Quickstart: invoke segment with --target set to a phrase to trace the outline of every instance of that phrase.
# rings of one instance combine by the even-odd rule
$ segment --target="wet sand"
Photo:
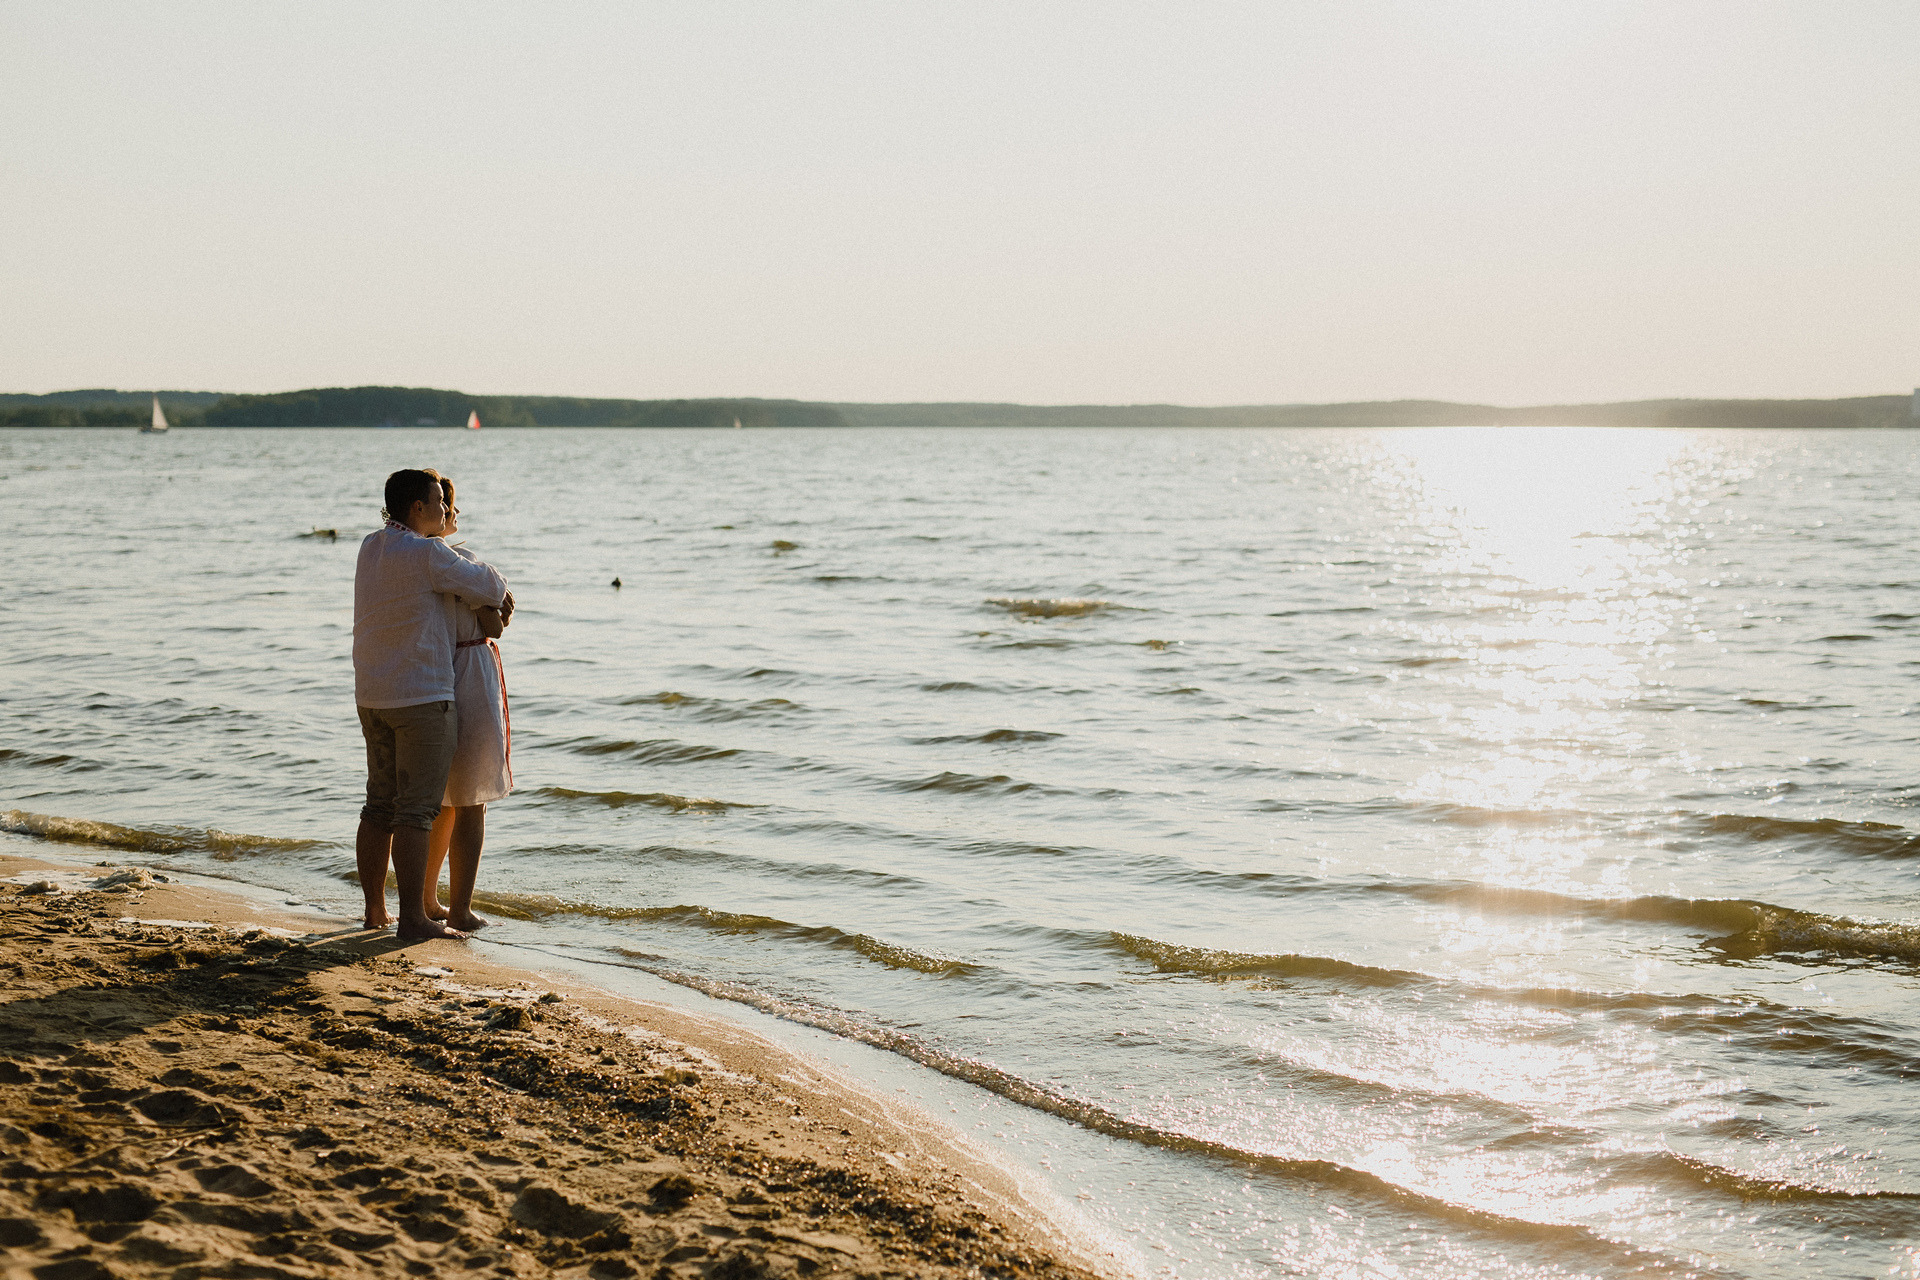
[[[6,1280],[92,1280],[112,1276],[280,1278],[456,1271],[508,1276],[667,1277],[909,1276],[1088,1277],[1120,1269],[1064,1235],[1024,1197],[1016,1181],[927,1114],[878,1097],[733,1023],[616,997],[481,961],[459,942],[412,943],[263,909],[239,897],[151,879],[149,873],[1,859],[0,950],[0,1235]]]

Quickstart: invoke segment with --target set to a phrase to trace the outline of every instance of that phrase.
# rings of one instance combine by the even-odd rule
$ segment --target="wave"
[[[682,742],[670,739],[636,740],[585,738],[551,744],[581,755],[621,755],[638,763],[651,764],[691,763],[729,758],[743,754],[741,748],[725,748]]]
[[[1835,819],[1789,819],[1737,814],[1703,814],[1682,812],[1672,815],[1668,826],[1709,837],[1731,835],[1759,843],[1782,841],[1804,842],[1857,854],[1888,858],[1920,857],[1920,835],[1896,824]]]
[[[539,860],[587,858],[604,866],[611,857],[623,866],[677,864],[761,883],[782,880],[834,882],[841,890],[872,888],[912,894],[927,892],[927,882],[899,872],[852,866],[835,862],[807,862],[760,856],[707,844],[692,845],[656,844],[637,847],[582,844],[515,845],[512,857]],[[620,908],[591,908],[578,913],[610,916]],[[548,907],[560,899],[540,898],[528,913]],[[502,899],[516,904],[522,899]]]
[[[1577,810],[1549,810],[1501,809],[1442,802],[1410,802],[1394,799],[1361,802],[1351,807],[1357,814],[1364,815],[1399,813],[1430,821],[1470,827],[1561,827],[1579,824],[1592,824],[1603,820],[1603,815]]]
[[[1920,1192],[1893,1190],[1837,1188],[1780,1178],[1773,1178],[1738,1170],[1678,1151],[1668,1150],[1645,1155],[1633,1163],[1652,1167],[1649,1172],[1679,1177],[1704,1187],[1736,1196],[1745,1201],[1797,1202],[1816,1201],[1920,1201]]]
[[[747,680],[777,685],[803,684],[807,678],[800,673],[788,670],[763,667],[748,667],[729,669],[716,669],[703,664],[700,669],[711,671],[717,676],[724,679]]]
[[[234,860],[249,856],[335,847],[331,841],[278,838],[227,832],[219,829],[172,826],[145,828],[17,810],[0,811],[0,830],[57,841],[88,844],[155,854],[205,852],[220,860]]]
[[[1732,838],[1755,843],[1789,842],[1863,855],[1890,858],[1920,857],[1920,834],[1896,824],[1831,818],[1807,819],[1678,810],[1657,817],[1612,815],[1578,810],[1508,810],[1447,803],[1408,803],[1397,800],[1363,802],[1354,808],[1361,813],[1400,812],[1428,820],[1469,827],[1558,827],[1624,823],[1626,834]]]
[[[1105,600],[1074,598],[1033,598],[991,597],[984,602],[1020,616],[1033,617],[1080,617],[1115,608],[1113,603]]]
[[[854,952],[885,966],[939,976],[962,975],[980,971],[984,966],[957,958],[926,953],[862,933],[850,933],[830,925],[808,926],[761,914],[728,912],[694,904],[653,907],[624,907],[569,901],[545,895],[475,892],[475,905],[515,919],[534,920],[568,915],[615,921],[660,922],[687,925],[720,934],[763,934],[786,937]]]
[[[1026,1079],[986,1061],[946,1051],[904,1031],[859,1019],[840,1010],[783,998],[735,981],[714,979],[658,963],[659,957],[624,951],[633,967],[714,997],[744,1004],[766,1013],[883,1049],[1032,1109],[1051,1114],[1090,1131],[1170,1151],[1209,1157],[1246,1169],[1361,1196],[1387,1206],[1465,1227],[1491,1231],[1497,1238],[1546,1244],[1563,1257],[1588,1256],[1614,1264],[1628,1263],[1648,1274],[1687,1274],[1687,1268],[1664,1255],[1614,1241],[1583,1225],[1526,1220],[1463,1204],[1399,1184],[1370,1171],[1331,1160],[1266,1153],[1144,1122],[1100,1104]]]
[[[1464,998],[1525,1005],[1578,1015],[1602,1014],[1655,1024],[1663,1035],[1698,1034],[1720,1040],[1735,1034],[1770,1051],[1786,1051],[1813,1056],[1830,1066],[1873,1071],[1906,1081],[1920,1055],[1920,1044],[1871,1020],[1752,999],[1700,994],[1543,987],[1515,988],[1312,955],[1237,952],[1174,944],[1118,931],[1090,939],[1152,964],[1157,972],[1213,979],[1276,977],[1333,982],[1378,989],[1441,992]]]
[[[1015,840],[971,839],[871,823],[832,818],[797,816],[788,818],[763,817],[757,825],[760,831],[772,834],[797,835],[881,843],[897,843],[923,849],[993,858],[1084,858],[1102,865],[1110,855],[1096,846],[1054,846]],[[1187,864],[1168,857],[1165,862],[1185,868]]]
[[[1677,925],[1714,934],[1701,945],[1736,959],[1750,959],[1769,954],[1856,957],[1907,965],[1920,964],[1920,922],[1864,919],[1796,909],[1748,899],[1694,899],[1655,895],[1606,899],[1584,898],[1546,890],[1465,883],[1315,882],[1296,877],[1240,876],[1265,890],[1289,895],[1320,892],[1378,894],[1415,898],[1436,905],[1506,913]]]
[[[1008,684],[1004,683],[984,684],[966,680],[952,680],[924,682],[912,687],[922,692],[939,693],[962,692],[980,692],[1007,695],[1040,695],[1079,696],[1088,693],[1086,689],[1065,685],[1027,684]]]
[[[996,729],[977,734],[947,735],[909,739],[915,745],[929,745],[963,743],[995,744],[1034,743],[1055,740],[1066,735],[1045,731],[1025,731],[1010,729]]]
[[[741,720],[775,718],[805,712],[808,708],[784,698],[763,699],[749,702],[664,691],[652,694],[612,699],[616,706],[660,706],[678,711],[690,719],[713,723],[724,723]]]
[[[0,764],[19,764],[36,767],[64,768],[69,772],[92,772],[106,768],[102,764],[64,753],[39,754],[16,749],[0,748]]]
[[[1478,912],[1673,925],[1712,934],[1702,945],[1737,958],[1797,953],[1874,958],[1920,964],[1920,922],[1865,919],[1802,910],[1751,899],[1684,898],[1662,895],[1592,898],[1533,888],[1462,881],[1332,880],[1272,872],[1197,870],[1181,859],[1157,858],[1134,862],[1152,881],[1284,897],[1329,896],[1410,898],[1436,906]],[[1143,940],[1151,949],[1139,957],[1155,961],[1179,953],[1198,971],[1225,972],[1244,967],[1269,967],[1286,958],[1218,952],[1219,961],[1194,959],[1203,951]],[[1062,852],[1031,847],[1033,852]]]
[[[1593,920],[1617,920],[1689,926],[1711,931],[1745,932],[1759,926],[1767,912],[1784,911],[1750,899],[1693,899],[1656,895],[1610,898],[1588,898],[1541,889],[1462,882],[1373,882],[1354,887],[1363,892],[1415,898],[1436,905],[1510,914],[1529,914]]]
[[[1380,612],[1376,606],[1367,606],[1348,606],[1311,609],[1300,609],[1271,612],[1263,615],[1272,618],[1283,618],[1301,616],[1330,615]]]
[[[1032,793],[1044,795],[1073,795],[1074,791],[1033,782],[1019,781],[1005,775],[986,776],[944,771],[935,775],[885,784],[888,790],[907,792],[937,791],[953,794],[986,794],[1009,795]]]
[[[1107,936],[1121,951],[1152,964],[1157,972],[1220,976],[1262,973],[1273,973],[1304,977],[1340,979],[1371,986],[1388,987],[1410,986],[1435,981],[1429,975],[1310,955],[1266,953],[1246,953],[1169,943],[1142,936],[1113,931]]]
[[[631,793],[620,791],[582,791],[564,787],[550,786],[537,789],[532,794],[559,800],[595,802],[610,808],[621,808],[638,805],[662,808],[677,812],[721,812],[734,809],[756,808],[761,806],[739,802],[727,802],[716,799],[685,797],[668,793]]]
[[[1920,923],[1853,919],[1773,907],[1753,902],[1757,918],[1750,928],[1705,944],[1734,958],[1744,959],[1773,954],[1801,954],[1898,961],[1903,965],[1920,964]]]
[[[1920,963],[1920,923],[1864,919],[1801,910],[1748,899],[1692,899],[1655,895],[1610,899],[1588,899],[1541,890],[1480,885],[1414,884],[1373,886],[1376,890],[1416,897],[1441,905],[1466,905],[1485,910],[1673,924],[1722,933],[1703,944],[1741,959],[1772,953],[1804,953],[1884,959],[1905,963]]]

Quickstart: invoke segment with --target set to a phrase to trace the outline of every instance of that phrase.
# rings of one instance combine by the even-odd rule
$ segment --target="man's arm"
[[[464,597],[469,602],[497,608],[505,601],[508,586],[500,574],[484,562],[464,557],[436,539],[429,539],[428,575],[432,591]]]
[[[491,639],[499,639],[503,634],[505,624],[501,610],[488,606],[482,606],[474,610],[476,622],[483,635]]]

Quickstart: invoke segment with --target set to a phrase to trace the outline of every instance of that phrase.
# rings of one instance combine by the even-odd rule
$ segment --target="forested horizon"
[[[0,427],[133,427],[146,424],[155,393],[172,424],[181,427],[462,427],[475,411],[485,428],[594,427],[641,428],[821,427],[1366,426],[1570,425],[1657,427],[1897,427],[1918,425],[1906,394],[1818,400],[1678,399],[1516,407],[1426,400],[1200,407],[1173,405],[1034,405],[982,402],[868,403],[739,398],[641,400],[585,397],[474,395],[450,389],[364,386],[308,389],[263,395],[212,392],[80,390],[44,394],[0,393]]]

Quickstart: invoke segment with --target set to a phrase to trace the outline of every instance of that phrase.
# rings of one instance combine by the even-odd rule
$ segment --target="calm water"
[[[1908,1276],[1920,1273],[1920,747],[1919,433],[1456,430],[1385,431],[217,432],[0,434],[0,804],[8,830],[113,839],[151,862],[223,873],[351,912],[350,843],[363,773],[348,663],[353,559],[390,468],[435,464],[459,482],[465,539],[512,580],[521,608],[504,643],[520,790],[492,808],[483,886],[504,940],[616,961],[873,1042],[1104,1134],[1111,1164],[1081,1172],[1088,1213],[1167,1274]]]

